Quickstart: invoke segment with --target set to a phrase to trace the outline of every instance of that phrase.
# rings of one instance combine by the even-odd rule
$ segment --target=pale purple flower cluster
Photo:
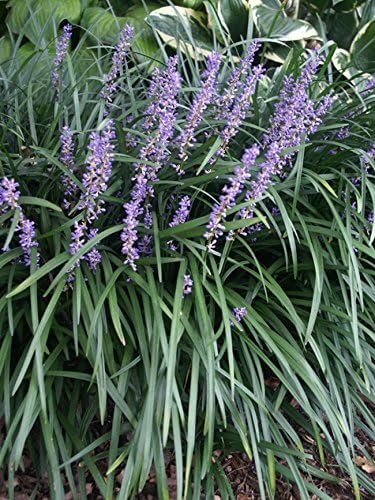
[[[183,296],[186,296],[192,293],[193,283],[193,281],[190,274],[186,274],[184,275],[183,292]]]
[[[375,89],[375,75],[372,75],[368,80],[366,83],[364,92],[367,94],[368,93]]]
[[[74,152],[73,135],[71,130],[68,126],[64,126],[60,137],[61,147],[60,160],[62,164],[66,167],[69,173],[74,174],[75,172]],[[64,197],[62,207],[63,205],[64,210],[69,210],[71,206],[72,201],[76,196],[78,192],[78,187],[74,181],[68,173],[64,173],[61,180],[64,187]]]
[[[186,119],[186,125],[177,140],[179,147],[179,157],[181,161],[185,161],[188,157],[187,149],[193,145],[196,140],[194,133],[202,118],[204,112],[212,100],[215,93],[215,87],[220,64],[221,57],[219,53],[213,52],[207,57],[207,66],[206,70],[202,75],[202,82],[199,90],[195,95],[193,102]],[[184,173],[181,167],[178,169],[179,173]]]
[[[260,46],[259,42],[255,40],[256,41],[251,42],[247,50],[245,55],[230,75],[227,86],[221,96],[218,96],[217,103],[217,108],[216,119],[221,120],[227,120],[231,113],[234,102],[240,90],[242,89],[243,85],[242,79],[250,74],[256,52],[259,50]]]
[[[261,164],[256,178],[251,183],[251,188],[246,194],[245,199],[255,201],[262,196],[270,184],[273,176],[281,174],[284,168],[288,165],[295,154],[293,150],[301,144],[303,137],[307,140],[317,129],[326,113],[332,104],[333,100],[332,96],[325,96],[316,108],[308,93],[309,86],[316,72],[321,59],[317,56],[307,62],[299,77],[295,80],[290,76],[286,77],[280,95],[280,100],[275,106],[274,113],[271,119],[271,126],[263,138],[264,160]],[[241,218],[250,218],[254,215],[251,207],[241,211]]]
[[[241,162],[242,166],[236,166],[234,170],[234,176],[229,179],[231,185],[226,185],[223,187],[219,202],[215,204],[210,215],[209,221],[207,226],[207,230],[204,236],[208,241],[207,246],[210,251],[214,249],[219,237],[223,234],[225,227],[223,223],[227,215],[228,210],[236,205],[236,200],[243,190],[246,181],[251,175],[250,170],[254,163],[259,153],[259,149],[255,144],[252,147],[246,150],[242,157]]]
[[[240,91],[234,101],[233,106],[227,117],[227,124],[220,134],[221,138],[221,143],[220,147],[216,153],[216,156],[223,156],[227,149],[229,143],[237,134],[245,118],[251,103],[251,97],[254,93],[258,81],[264,73],[264,66],[260,65],[254,67],[247,77]],[[212,162],[215,161],[213,157]]]
[[[153,183],[157,181],[157,176],[169,154],[168,147],[173,134],[176,117],[177,98],[181,85],[181,77],[177,69],[177,57],[173,57],[168,60],[167,68],[161,71],[157,67],[154,71],[149,91],[149,97],[153,99],[144,114],[146,118],[146,128],[156,127],[155,133],[148,134],[146,144],[140,150],[140,161],[135,165],[136,172],[130,201],[124,204],[125,216],[124,221],[124,228],[121,234],[122,246],[122,252],[125,257],[125,263],[136,269],[135,261],[139,258],[140,253],[137,247],[138,235],[138,226],[142,215],[147,228],[151,226],[152,220],[150,209],[154,191]]]
[[[83,219],[75,223],[71,238],[70,251],[71,255],[76,254],[81,247],[89,240],[94,238],[98,231],[97,229],[90,226],[99,218],[100,214],[105,211],[104,202],[100,197],[107,189],[112,169],[113,155],[113,151],[114,147],[111,141],[115,138],[115,133],[113,127],[113,122],[109,120],[102,132],[92,132],[90,136],[90,141],[88,147],[90,153],[88,157],[86,170],[83,176],[82,182],[84,189],[81,194],[78,202],[77,209],[83,211]],[[100,260],[100,254],[95,247],[83,257],[88,263],[91,269],[95,269]]]
[[[337,140],[344,140],[350,136],[350,130],[349,125],[345,125],[347,126],[342,127],[337,131],[335,136]]]
[[[247,314],[247,308],[245,307],[234,307],[232,311],[233,315],[238,322],[240,323]]]
[[[112,58],[112,65],[109,73],[105,76],[104,87],[100,94],[100,95],[105,101],[108,106],[112,103],[113,94],[115,93],[117,85],[116,81],[123,67],[127,53],[134,35],[134,28],[130,25],[126,24],[120,33],[120,41],[116,46]]]
[[[174,227],[179,225],[185,223],[189,215],[190,211],[191,202],[190,197],[187,195],[180,200],[178,208],[175,213],[172,219],[172,220],[169,224],[170,227]]]
[[[72,34],[72,27],[70,24],[66,24],[63,28],[62,35],[58,39],[56,45],[56,50],[55,57],[53,61],[53,67],[51,75],[52,82],[58,93],[59,92],[60,80],[60,72],[61,66],[66,56]]]
[[[14,210],[21,207],[18,202],[20,195],[18,188],[18,183],[12,178],[8,179],[7,177],[3,177],[0,183],[0,204],[2,213],[6,213],[9,210]]]
[[[19,216],[15,230],[19,235],[19,242],[24,254],[24,261],[26,265],[30,265],[31,248],[38,247],[35,232],[35,223],[26,217],[19,203],[20,194],[18,188],[18,184],[13,178],[2,177],[0,184],[0,205],[2,213],[6,213],[11,210],[19,210]],[[7,251],[8,248],[3,247],[3,251]]]
[[[101,213],[105,211],[103,207],[104,201],[98,197],[106,191],[108,181],[112,170],[113,154],[114,147],[111,141],[115,138],[115,134],[112,120],[109,120],[102,132],[92,132],[90,136],[90,141],[88,147],[90,153],[88,157],[86,170],[83,175],[82,182],[84,189],[80,197],[77,209],[85,211],[85,217],[89,224],[93,223]]]

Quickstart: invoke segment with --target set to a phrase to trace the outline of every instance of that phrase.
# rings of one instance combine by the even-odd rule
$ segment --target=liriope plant
[[[74,499],[84,495],[86,473],[90,474],[103,498],[132,498],[143,487],[153,469],[156,475],[158,498],[168,498],[165,452],[172,449],[176,470],[176,498],[212,498],[217,490],[224,496],[234,496],[213,450],[242,450],[254,461],[262,498],[275,496],[277,473],[296,484],[302,498],[328,496],[314,485],[314,478],[338,480],[314,464],[305,448],[301,430],[316,442],[322,467],[331,455],[352,480],[354,497],[360,498],[361,487],[374,495],[375,485],[356,464],[356,454],[369,455],[357,437],[356,429],[373,436],[371,406],[374,384],[373,348],[374,300],[374,203],[373,170],[374,92],[372,80],[341,86],[332,79],[329,46],[305,59],[293,51],[281,69],[263,67],[258,41],[250,41],[236,65],[229,51],[211,53],[199,68],[187,55],[167,56],[149,76],[147,64],[136,65],[131,51],[132,28],[126,26],[109,61],[99,47],[96,61],[81,61],[79,48],[69,53],[70,28],[65,28],[54,59],[50,59],[52,82],[38,72],[33,76],[27,61],[20,67],[13,61],[1,68],[1,174],[0,197],[1,214],[0,381],[0,418],[6,430],[0,453],[0,466],[7,469],[8,497],[14,498],[15,475],[29,457],[39,477],[48,474],[51,498],[64,498],[67,486]],[[121,487],[115,490],[115,478],[122,471]]]

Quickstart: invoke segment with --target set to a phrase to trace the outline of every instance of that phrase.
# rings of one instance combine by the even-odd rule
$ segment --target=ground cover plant
[[[262,41],[247,40],[240,57],[227,46],[198,61],[182,50],[173,55],[161,44],[161,63],[150,73],[150,63],[136,61],[132,50],[133,28],[126,25],[112,54],[97,48],[94,61],[81,60],[79,47],[69,53],[72,29],[66,24],[52,56],[47,50],[21,64],[14,58],[1,65],[0,230],[2,253],[0,257],[0,417],[2,437],[0,465],[5,471],[9,499],[14,497],[17,471],[31,461],[36,477],[48,476],[51,498],[85,498],[86,474],[90,474],[100,496],[113,498],[116,475],[123,474],[118,498],[131,498],[142,489],[152,470],[156,477],[158,498],[169,498],[164,455],[170,449],[176,462],[176,498],[213,498],[215,491],[228,498],[233,495],[216,452],[243,451],[254,462],[261,498],[274,497],[278,473],[296,485],[301,498],[330,498],[314,485],[314,478],[338,481],[323,469],[327,455],[350,477],[354,497],[375,493],[375,485],[357,457],[371,464],[372,458],[357,436],[356,429],[373,439],[374,345],[374,143],[374,78],[357,73],[352,82],[335,73],[332,64],[335,47],[328,43],[318,51],[293,50],[278,69],[263,65]],[[312,462],[299,434],[300,428],[317,443],[321,468]],[[49,64],[51,75],[40,69]]]

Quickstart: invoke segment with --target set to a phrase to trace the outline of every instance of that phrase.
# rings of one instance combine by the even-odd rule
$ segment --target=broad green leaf
[[[81,5],[80,0],[11,0],[8,5],[10,9],[7,21],[11,30],[15,33],[25,33],[28,39],[38,46],[46,46],[45,42],[49,42],[53,40],[55,36],[55,30],[64,19],[74,24],[79,21],[81,13]]]
[[[198,9],[202,6],[203,2],[203,0],[178,0],[174,2],[177,5],[181,5],[181,6],[193,9]]]
[[[350,79],[357,75],[358,75],[358,70],[353,67],[353,62],[352,62],[350,53],[344,49],[338,48],[334,53],[332,59],[333,64],[337,70],[343,73],[346,78]]]
[[[148,14],[160,7],[159,4],[150,2],[146,4],[146,8],[142,5],[137,5],[127,10],[126,17],[128,23],[134,26],[135,30],[135,37],[133,45],[137,56],[143,60],[145,55],[147,58],[162,59],[159,47],[152,30],[145,20]]]
[[[154,11],[147,17],[147,21],[158,33],[163,41],[172,47],[177,48],[193,57],[201,58],[211,52],[213,48],[211,36],[204,24],[204,16],[200,13],[188,8],[180,7],[163,7]]]
[[[336,13],[328,19],[327,26],[328,36],[337,43],[340,48],[349,49],[351,43],[354,37],[358,30],[358,17],[355,11],[343,13]]]
[[[11,53],[11,43],[9,38],[4,36],[5,37],[1,37],[0,42],[0,64],[3,64],[5,61],[9,60]]]
[[[306,39],[311,38],[317,38],[318,34],[314,27],[308,22],[300,20],[293,20],[287,17],[280,4],[279,0],[249,0],[254,22],[261,36],[277,39],[281,41],[289,41]]]
[[[332,0],[332,4],[334,8],[337,12],[348,12],[352,11],[365,2],[365,0]]]
[[[119,33],[121,29],[126,23],[126,17],[116,17],[109,11],[100,7],[90,7],[85,10],[82,17],[81,22],[82,27],[86,29],[88,32],[92,41],[96,43],[100,41],[113,44],[113,45],[117,43],[119,38]]]
[[[353,62],[358,69],[371,73],[375,73],[375,19],[366,24],[358,33],[351,44],[350,51]]]
[[[219,14],[226,27],[228,28],[230,34],[233,41],[237,41],[241,39],[241,37],[246,38],[246,34],[248,22],[248,17],[249,11],[247,2],[244,0],[219,0],[218,7]]]

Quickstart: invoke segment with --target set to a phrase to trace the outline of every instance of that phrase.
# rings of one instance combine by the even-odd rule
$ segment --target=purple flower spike
[[[60,79],[60,69],[63,62],[66,56],[68,50],[69,44],[72,34],[72,27],[70,24],[66,24],[63,28],[63,32],[61,36],[57,40],[55,57],[53,61],[53,67],[51,75],[52,82],[58,93],[59,93]]]
[[[375,75],[372,75],[368,80],[366,83],[365,88],[363,93],[366,94],[367,94],[374,90],[375,86]]]
[[[105,76],[104,87],[100,94],[101,98],[105,99],[107,105],[110,105],[117,86],[116,80],[118,77],[124,64],[127,53],[134,35],[134,28],[130,25],[126,24],[122,31],[120,33],[120,41],[116,46],[112,58],[112,65],[109,73]]]
[[[88,263],[89,268],[93,271],[97,269],[98,264],[100,264],[101,260],[101,255],[97,248],[94,247],[93,249],[89,251],[85,257],[85,259]]]
[[[225,153],[230,140],[234,138],[238,132],[240,127],[246,116],[248,110],[251,104],[251,97],[255,90],[256,84],[263,74],[265,69],[262,65],[258,65],[253,70],[251,74],[249,74],[245,82],[241,91],[236,98],[231,112],[228,117],[226,126],[221,133],[221,137],[222,143],[215,156],[223,156]],[[214,162],[215,158],[212,158],[212,162]]]
[[[60,141],[61,141],[61,150],[60,159],[61,163],[65,166],[70,173],[74,174],[75,171],[74,152],[73,136],[72,132],[68,126],[64,126],[62,130]],[[62,176],[62,183],[64,187],[64,192],[63,207],[65,210],[69,210],[71,206],[71,202],[77,194],[78,190],[78,187],[69,175],[67,173]]]
[[[88,147],[90,153],[88,157],[86,170],[83,176],[82,182],[84,189],[81,194],[77,205],[78,209],[83,211],[83,220],[75,223],[71,238],[69,249],[71,255],[75,255],[84,244],[96,236],[98,229],[90,227],[99,217],[101,213],[105,212],[104,201],[99,197],[107,190],[108,184],[112,169],[113,155],[113,151],[114,147],[112,141],[115,137],[115,133],[113,127],[113,123],[110,119],[104,128],[101,132],[92,132],[90,136],[90,141]],[[87,261],[91,270],[95,270],[97,266],[101,261],[101,257],[99,252],[95,247],[81,258]],[[68,280],[73,281],[72,269],[70,270]]]
[[[332,104],[333,100],[331,96],[325,96],[316,109],[308,93],[308,89],[320,62],[322,58],[318,56],[307,62],[300,75],[295,81],[290,75],[284,79],[283,87],[280,93],[280,100],[275,106],[269,130],[263,137],[263,144],[265,160],[261,164],[257,176],[251,183],[251,188],[246,194],[245,199],[255,203],[265,192],[271,183],[273,176],[282,174],[284,168],[290,163],[296,151],[285,151],[297,147],[301,144],[303,136],[307,140],[317,129],[328,110]],[[244,219],[253,217],[253,205],[240,211],[240,216]],[[243,229],[240,233],[245,234],[247,230]]]
[[[190,274],[186,274],[184,275],[183,292],[183,296],[186,296],[192,293],[193,283],[193,281]]]
[[[259,154],[259,148],[255,145],[245,151],[242,158],[242,166],[235,167],[234,172],[234,176],[230,178],[230,185],[225,185],[222,190],[219,203],[215,204],[211,213],[207,227],[207,232],[203,235],[208,241],[207,246],[210,251],[214,250],[219,237],[223,234],[225,227],[223,223],[226,218],[228,210],[236,205],[236,200],[243,190],[245,182],[250,176],[250,170]]]
[[[178,138],[177,141],[179,145],[179,157],[181,161],[185,161],[188,158],[187,149],[193,145],[196,140],[194,133],[202,118],[204,112],[210,103],[215,93],[215,86],[221,58],[220,54],[213,52],[207,57],[207,68],[202,77],[202,82],[199,90],[196,94],[189,112],[186,119],[186,126]],[[178,169],[179,173],[183,173],[181,169]]]
[[[178,208],[176,212],[173,217],[172,221],[169,224],[170,227],[174,227],[179,225],[185,223],[189,215],[190,209],[191,201],[189,196],[185,196],[180,200]]]
[[[150,210],[154,192],[153,184],[158,180],[158,173],[169,155],[168,147],[173,134],[176,118],[177,96],[181,86],[181,77],[177,69],[177,57],[173,57],[168,60],[167,68],[162,71],[157,68],[154,70],[148,94],[151,102],[144,113],[144,128],[151,131],[147,137],[147,141],[140,151],[140,161],[135,165],[136,171],[133,188],[131,192],[131,200],[124,204],[125,217],[123,221],[124,227],[121,234],[122,246],[122,252],[125,257],[124,263],[136,270],[136,261],[139,257],[141,249],[137,249],[138,235],[138,226],[142,215],[146,227],[150,228],[152,223]],[[150,128],[155,126],[156,130],[153,134]],[[152,162],[151,166],[148,162]]]
[[[71,242],[69,246],[69,250],[71,255],[75,255],[83,246],[86,242],[85,232],[86,228],[85,224],[81,222],[76,221],[74,225],[74,230],[72,231],[71,238]]]
[[[243,85],[242,78],[246,77],[251,71],[252,66],[256,52],[260,49],[260,43],[257,41],[252,41],[248,48],[245,57],[242,58],[238,66],[233,71],[229,79],[228,84],[222,96],[218,97],[218,108],[216,116],[217,120],[228,120],[234,103],[238,93]]]
[[[87,162],[87,167],[82,179],[84,190],[81,194],[77,209],[85,211],[85,219],[90,226],[105,210],[103,207],[104,201],[99,198],[107,189],[108,185],[108,181],[112,170],[113,154],[114,145],[110,142],[115,138],[115,133],[113,129],[113,123],[110,119],[101,133],[95,132],[91,132],[88,148],[90,152]]]
[[[9,179],[6,177],[2,177],[0,184],[0,204],[3,213],[13,209],[20,208],[18,202],[20,195],[18,188],[18,184],[13,178]]]
[[[26,265],[30,265],[30,261],[31,249],[38,246],[35,233],[35,223],[27,218],[23,212],[19,202],[20,193],[18,189],[18,183],[13,179],[8,179],[7,177],[3,177],[0,182],[0,207],[2,213],[6,213],[11,210],[19,210],[19,216],[15,231],[15,232],[19,233],[19,242],[24,254],[24,262]],[[8,248],[3,247],[3,251],[7,251]]]
[[[24,253],[24,263],[29,266],[30,264],[31,249],[34,247],[38,247],[38,244],[35,239],[35,223],[25,217],[25,215],[21,212],[16,229],[16,231],[20,233],[19,238],[20,245]]]

